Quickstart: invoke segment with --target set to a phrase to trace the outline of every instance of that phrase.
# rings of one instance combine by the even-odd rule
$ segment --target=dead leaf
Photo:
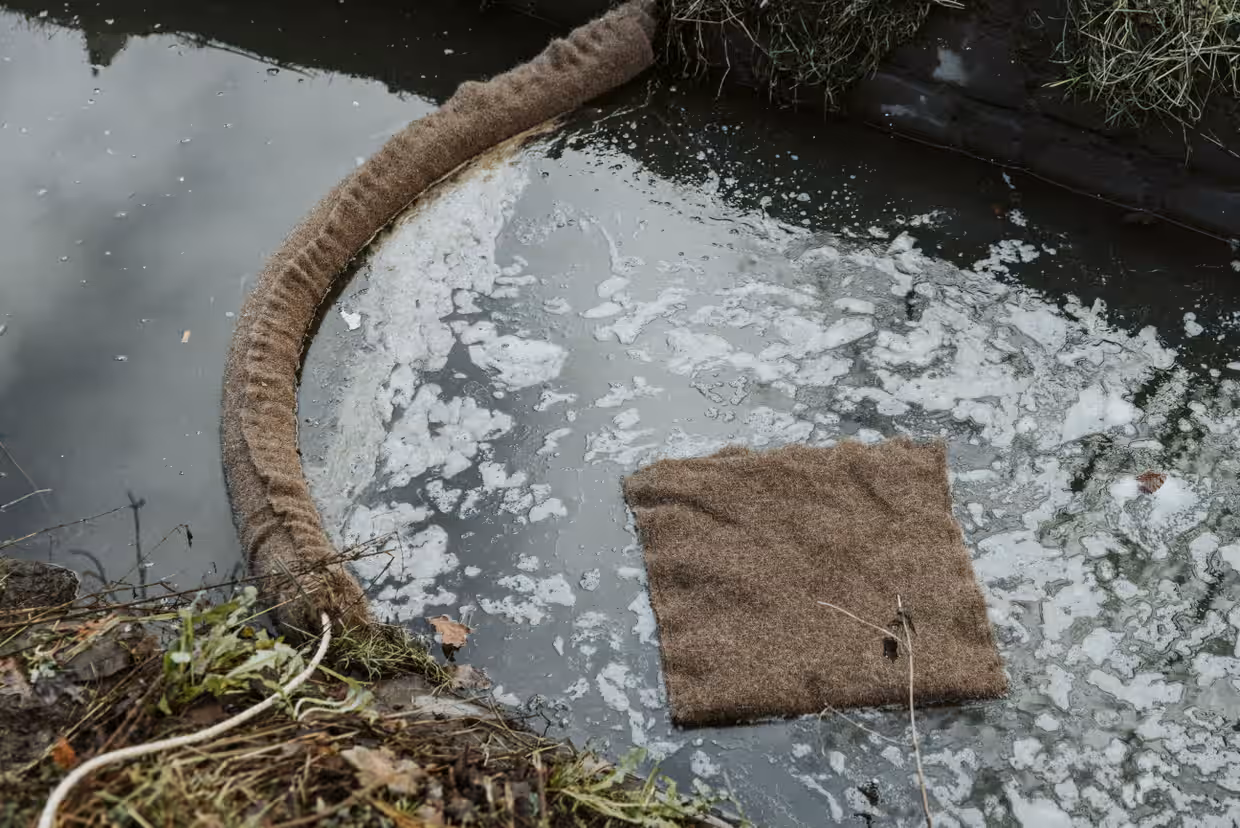
[[[1165,473],[1151,471],[1147,471],[1136,477],[1140,492],[1146,494],[1152,494],[1159,490],[1166,481],[1167,477]]]
[[[182,715],[185,720],[200,728],[206,728],[228,717],[222,705],[216,699],[211,699],[202,703],[197,704]]]
[[[57,766],[63,770],[70,770],[78,764],[78,760],[75,751],[65,738],[61,735],[51,749],[51,755]]]
[[[442,808],[438,808],[428,804],[424,804],[415,811],[415,815],[422,820],[425,825],[432,826],[442,826],[444,823]]]
[[[467,643],[468,635],[474,630],[464,624],[454,620],[445,614],[437,617],[428,619],[430,624],[440,636],[443,650],[445,657],[452,661],[456,652]]]
[[[400,795],[412,795],[419,792],[421,781],[426,778],[426,774],[417,763],[406,759],[397,760],[393,753],[386,748],[371,749],[360,746],[341,751],[341,755],[356,770],[358,782],[362,787],[384,786],[393,793]]]
[[[113,614],[87,621],[78,627],[75,635],[76,641],[85,641],[109,632],[116,624],[118,620],[117,616]]]
[[[483,669],[474,667],[470,665],[458,665],[452,671],[451,688],[461,690],[487,690],[492,686],[492,682]]]
[[[23,699],[29,698],[32,692],[31,687],[22,670],[16,658],[0,659],[0,695],[16,695]]]

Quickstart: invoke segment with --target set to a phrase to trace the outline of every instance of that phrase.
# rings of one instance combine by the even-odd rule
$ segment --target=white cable
[[[331,620],[324,612],[321,617],[323,632],[319,647],[307,668],[288,682],[280,691],[248,709],[205,730],[159,741],[119,749],[95,757],[80,766],[62,780],[49,797],[42,812],[37,828],[54,828],[58,808],[73,787],[87,775],[97,769],[106,765],[155,752],[173,749],[200,742],[220,735],[250,719],[274,705],[280,698],[285,697],[306,681],[311,676],[325,656],[331,639]]]

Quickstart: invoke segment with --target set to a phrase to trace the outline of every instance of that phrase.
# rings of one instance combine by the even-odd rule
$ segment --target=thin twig
[[[38,489],[39,487],[34,480],[17,461],[3,441],[0,441],[0,452],[3,452],[10,462],[22,475],[32,489]]]
[[[908,619],[903,607],[901,597],[897,595],[898,616],[901,622],[905,635],[909,669],[909,715],[911,735],[922,798],[923,809],[925,814],[927,828],[934,828],[930,810],[915,719],[914,690],[914,653]]]
[[[919,783],[927,828],[933,828],[933,822],[930,810],[915,719],[914,690],[914,671],[912,639],[907,615],[902,604],[901,596],[897,595],[897,614],[904,631],[904,643],[907,650],[909,665],[908,692],[908,703],[912,745],[915,757]],[[819,600],[817,603],[837,611],[881,634],[885,638],[901,643],[900,638],[890,631],[863,619],[851,612],[829,602]],[[874,732],[844,717],[851,724],[869,732]]]
[[[133,514],[134,530],[134,542],[136,553],[136,568],[140,587],[134,589],[134,599],[140,597],[144,599],[148,598],[146,579],[146,562],[142,552],[140,514],[140,510],[146,503],[145,498],[137,499],[131,491],[126,491]]]
[[[23,536],[5,541],[0,544],[0,550],[8,548],[36,536],[93,520],[110,515],[114,513],[130,507],[126,504],[98,514],[38,530]]]
[[[842,719],[856,728],[870,735],[892,744],[900,744],[897,740],[893,739],[870,728],[851,718],[832,706],[828,704],[819,715],[820,720],[827,712]]]
[[[874,630],[889,639],[901,643],[899,638],[892,632],[867,621],[848,611],[834,604],[823,601],[817,601],[818,604],[831,608],[841,613]]]
[[[254,575],[178,591],[170,591],[157,596],[120,603],[106,603],[66,612],[78,601],[101,600],[119,589],[110,588],[58,605],[17,610],[0,611],[0,618],[9,618],[21,613],[28,613],[23,620],[0,623],[0,632],[27,627],[37,623],[54,620],[58,622],[75,620],[105,612],[113,612],[121,609],[140,608],[148,604],[161,604],[176,598],[247,584],[254,584],[274,578],[290,577],[313,574],[334,565],[361,560],[380,554],[389,554],[382,550],[353,555],[353,550],[363,548],[365,543],[348,550],[336,557],[309,564],[306,568],[295,573],[277,573]],[[154,584],[170,590],[170,586],[162,581]],[[129,507],[123,506],[112,511],[117,511]]]
[[[7,509],[24,501],[29,498],[39,495],[51,493],[53,489],[47,488],[43,488],[32,491],[14,500],[0,506],[0,512],[7,510]]]

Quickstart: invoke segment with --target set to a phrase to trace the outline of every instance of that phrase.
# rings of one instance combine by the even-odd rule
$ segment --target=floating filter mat
[[[999,697],[1007,692],[1007,679],[959,526],[952,516],[944,446],[896,439],[869,446],[849,441],[832,448],[788,447],[762,453],[732,447],[710,457],[658,461],[627,478],[624,490],[644,541],[652,603],[659,626],[664,670],[675,722],[702,725],[815,713],[825,709],[908,703],[908,650],[840,609],[904,638],[901,604],[912,631],[915,701],[924,704]]]

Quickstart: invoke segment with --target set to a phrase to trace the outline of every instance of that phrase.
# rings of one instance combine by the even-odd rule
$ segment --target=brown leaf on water
[[[360,746],[341,751],[341,756],[353,766],[356,772],[358,782],[362,787],[381,786],[398,795],[413,795],[418,793],[426,774],[417,763],[407,759],[397,759],[389,749],[383,747],[372,749]]]
[[[492,686],[492,682],[483,669],[474,667],[470,665],[458,665],[452,671],[451,688],[459,690],[487,690]]]
[[[444,655],[451,660],[454,656],[455,652],[467,644],[468,635],[474,630],[460,622],[456,621],[445,615],[427,619],[436,632],[440,634]]]
[[[75,751],[65,738],[61,735],[51,749],[51,756],[56,765],[63,770],[70,770],[78,764],[77,756]]]
[[[1146,494],[1152,494],[1160,489],[1167,479],[1167,474],[1153,471],[1147,471],[1139,475],[1136,479],[1138,483],[1140,492]]]

